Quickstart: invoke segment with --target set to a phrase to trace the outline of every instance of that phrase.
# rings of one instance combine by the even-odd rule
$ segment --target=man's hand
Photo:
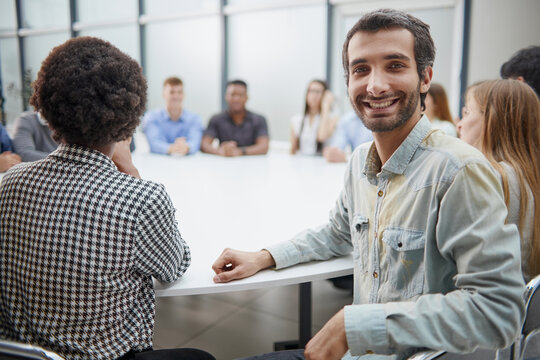
[[[10,151],[6,151],[0,154],[0,172],[4,172],[8,170],[13,166],[21,162],[21,160],[20,156]]]
[[[262,250],[258,252],[246,252],[226,248],[214,263],[212,268],[216,274],[213,279],[215,283],[222,283],[251,276],[261,270],[275,265],[275,261],[271,255],[267,250]]]
[[[341,309],[338,313],[334,315],[314,337],[310,340],[306,346],[304,354],[306,360],[339,360],[347,352],[348,347],[345,330],[344,319],[344,309]]]
[[[225,141],[220,144],[220,146],[218,152],[219,155],[227,157],[241,156],[242,152],[240,148],[238,148],[237,143],[234,141]]]
[[[140,179],[140,175],[137,169],[134,165],[132,161],[130,149],[131,137],[129,139],[116,143],[115,150],[113,155],[112,160],[116,165],[120,172],[133,176]]]
[[[168,154],[175,155],[182,155],[180,156],[186,155],[189,151],[189,146],[187,142],[185,137],[181,137],[175,139],[174,143],[169,146],[168,150]]]
[[[325,159],[329,162],[344,162],[346,161],[346,157],[345,152],[340,149],[336,147],[325,147],[323,150],[323,155]]]

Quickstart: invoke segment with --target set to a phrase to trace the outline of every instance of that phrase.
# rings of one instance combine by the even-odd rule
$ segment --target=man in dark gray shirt
[[[266,154],[268,150],[269,139],[266,121],[263,116],[248,111],[245,107],[248,98],[247,93],[247,84],[241,80],[236,80],[228,82],[225,96],[228,106],[228,110],[213,116],[210,120],[208,126],[203,135],[201,150],[206,153],[214,154],[224,156],[259,155]],[[219,148],[213,147],[213,142],[216,137],[219,141]]]
[[[16,153],[19,154],[23,162],[29,162],[42,159],[57,148],[58,144],[52,139],[50,130],[44,119],[39,116],[39,113],[35,112],[23,112],[15,121],[13,143],[14,148]]]

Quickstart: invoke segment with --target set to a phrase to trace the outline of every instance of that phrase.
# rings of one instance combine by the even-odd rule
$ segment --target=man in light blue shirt
[[[143,130],[147,137],[150,147],[151,152],[160,154],[179,155],[181,156],[195,153],[199,150],[202,136],[203,128],[200,116],[183,108],[183,84],[180,78],[174,77],[169,77],[164,81],[163,88],[163,95],[166,104],[166,108],[152,110],[146,113],[143,122]]]
[[[343,63],[351,105],[374,136],[373,143],[362,145],[354,151],[345,174],[344,186],[326,225],[299,233],[291,240],[254,252],[226,249],[213,265],[215,282],[224,282],[249,276],[260,270],[274,266],[278,269],[299,263],[352,253],[354,274],[354,302],[336,313],[302,350],[264,356],[258,359],[401,359],[423,347],[457,353],[471,352],[479,348],[495,349],[507,347],[518,336],[524,315],[523,293],[524,287],[520,266],[520,240],[516,225],[504,224],[507,216],[503,192],[496,173],[482,154],[460,140],[432,130],[429,120],[422,114],[425,97],[431,82],[435,49],[427,24],[408,14],[388,8],[365,14],[348,33],[343,49]]]
[[[367,129],[358,116],[354,111],[350,111],[343,116],[340,120],[336,131],[332,137],[329,145],[323,149],[323,155],[328,162],[345,162],[347,159],[347,148],[349,147],[351,152],[359,146],[359,145],[373,140],[373,136],[371,131]]]

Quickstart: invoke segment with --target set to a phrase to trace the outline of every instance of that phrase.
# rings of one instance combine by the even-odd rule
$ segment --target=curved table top
[[[249,278],[222,284],[215,284],[212,280],[214,273],[210,267],[225,247],[249,251],[259,250],[265,246],[289,239],[302,230],[324,224],[342,188],[345,164],[329,164],[321,157],[292,156],[285,152],[273,150],[267,156],[254,156],[227,158],[200,153],[180,158],[135,152],[133,159],[143,178],[164,184],[174,204],[181,234],[191,248],[192,264],[182,278],[172,284],[165,285],[155,281],[156,296],[176,296],[236,291],[292,284],[345,275],[352,273],[352,259],[351,255],[320,262],[312,262],[278,270],[264,270]]]

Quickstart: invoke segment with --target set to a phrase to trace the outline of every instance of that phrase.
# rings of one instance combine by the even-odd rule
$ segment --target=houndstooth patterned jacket
[[[137,350],[150,347],[152,342],[155,308],[152,276],[163,282],[175,281],[185,272],[191,261],[189,249],[179,233],[171,201],[162,185],[129,176],[118,171],[113,162],[102,153],[78,146],[60,145],[58,149],[41,161],[18,165],[5,175],[0,186],[0,337],[33,343],[54,350],[69,359],[115,359],[132,349]]]

